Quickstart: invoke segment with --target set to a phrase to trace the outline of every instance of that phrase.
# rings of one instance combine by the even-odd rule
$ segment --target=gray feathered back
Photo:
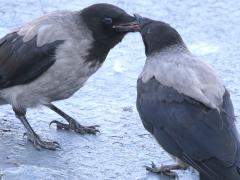
[[[17,28],[18,34],[18,35],[23,36],[23,41],[26,42],[32,39],[36,36],[37,36],[37,46],[40,47],[44,45],[44,44],[51,43],[57,40],[66,40],[71,37],[71,38],[75,37],[77,39],[83,39],[85,35],[86,36],[89,36],[85,38],[93,38],[88,35],[89,34],[84,34],[84,32],[89,32],[88,30],[84,30],[85,27],[83,22],[79,22],[81,21],[80,14],[79,12],[63,11],[57,11],[52,13],[38,18],[26,24],[22,27],[18,29]],[[75,31],[79,29],[81,31]],[[72,36],[68,35],[71,34]]]
[[[219,108],[222,103],[222,98],[225,91],[224,85],[213,69],[208,65],[202,61],[199,60],[188,51],[186,47],[177,45],[169,47],[158,53],[152,55],[148,57],[143,70],[139,78],[141,78],[143,82],[146,82],[153,77],[154,77],[162,84],[175,89],[179,92],[184,94],[197,100],[209,107],[214,108],[219,110]]]

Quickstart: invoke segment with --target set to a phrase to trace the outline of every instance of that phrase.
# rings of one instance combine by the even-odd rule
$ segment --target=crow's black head
[[[183,41],[181,37],[177,31],[168,24],[167,24],[163,22],[157,21],[142,17],[138,15],[135,15],[135,16],[139,23],[141,28],[140,32],[145,46],[145,52],[147,56],[159,51],[172,45],[175,45],[179,44],[184,45]]]
[[[94,39],[99,43],[100,43],[105,46],[111,48],[121,41],[125,34],[129,32],[133,32],[138,31],[140,27],[139,26],[137,22],[135,17],[131,16],[128,14],[123,10],[113,5],[103,3],[101,4],[96,4],[83,9],[81,15],[88,28],[92,31]]]
[[[128,32],[132,32],[139,31],[140,27],[135,17],[131,16],[121,9],[113,5],[109,4],[101,3],[103,4],[97,4],[90,6],[86,8],[81,11],[81,17],[86,24],[89,30],[91,30],[94,39],[93,46],[89,51],[89,53],[87,57],[87,61],[98,62],[102,63],[105,59],[110,49],[120,42],[123,38]]]

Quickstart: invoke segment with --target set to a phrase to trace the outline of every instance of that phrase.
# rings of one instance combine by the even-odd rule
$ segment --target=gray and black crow
[[[45,105],[68,121],[68,125],[56,121],[50,123],[56,123],[58,128],[73,130],[78,133],[83,134],[87,133],[94,134],[98,131],[95,126],[90,126],[86,127],[81,125],[76,121],[56,107],[51,102],[68,98],[81,88],[90,76],[98,70],[106,58],[111,48],[120,42],[127,33],[136,31],[139,27],[135,20],[135,17],[131,16],[121,9],[115,6],[108,4],[96,4],[79,11],[74,12],[70,11],[58,11],[36,19],[8,34],[0,40],[0,104],[11,104],[17,118],[19,118],[27,130],[26,134],[28,138],[34,145],[37,149],[44,148],[54,150],[61,147],[57,142],[46,142],[40,139],[31,127],[25,116],[27,108],[39,105]]]
[[[142,72],[137,82],[137,108],[144,126],[155,138],[160,145],[177,161],[176,165],[162,166],[160,168],[152,164],[152,167],[147,167],[148,170],[171,176],[177,175],[170,170],[178,169],[185,169],[189,166],[191,166],[200,172],[200,180],[240,180],[240,148],[239,135],[236,129],[234,111],[229,92],[224,85],[222,81],[210,66],[199,59],[191,53],[176,30],[166,23],[145,18],[138,17],[141,26],[140,30],[145,47],[145,51],[147,58]]]

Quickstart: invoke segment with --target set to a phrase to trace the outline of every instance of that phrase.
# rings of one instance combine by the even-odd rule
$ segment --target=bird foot
[[[178,177],[177,173],[170,170],[175,170],[176,168],[176,166],[174,165],[165,165],[167,166],[160,165],[162,166],[158,167],[152,162],[151,166],[145,166],[147,171],[149,171],[155,173],[164,175],[174,179]]]
[[[23,136],[27,136],[27,139],[31,142],[32,142],[34,147],[38,150],[44,149],[53,150],[61,149],[61,147],[59,143],[55,141],[51,142],[44,141],[40,139],[40,138],[37,134],[33,134],[28,132],[26,134],[25,132]]]
[[[97,129],[95,128],[99,127],[98,125],[90,126],[83,126],[76,122],[77,121],[72,121],[71,123],[67,124],[62,123],[58,121],[55,120],[50,122],[49,126],[51,126],[51,124],[55,123],[57,127],[57,129],[71,130],[75,131],[75,132],[83,135],[84,134],[95,134],[100,131]]]

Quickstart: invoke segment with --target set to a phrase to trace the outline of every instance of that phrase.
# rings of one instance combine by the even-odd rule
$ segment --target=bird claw
[[[56,141],[50,142],[44,141],[40,139],[38,135],[29,133],[27,132],[28,133],[24,133],[23,136],[27,136],[27,139],[31,142],[32,142],[34,147],[38,150],[44,149],[55,150],[61,150],[61,145],[57,142]]]
[[[49,126],[54,123],[55,125],[56,123],[57,129],[72,130],[76,132],[76,133],[83,134],[95,134],[101,131],[97,130],[99,129],[95,129],[100,126],[99,125],[89,126],[83,126],[74,121],[73,123],[67,124],[62,123],[58,121],[55,120],[50,122]]]
[[[80,126],[78,127],[77,127],[73,130],[77,133],[84,134],[95,134],[101,132],[97,129],[95,128],[100,126]]]
[[[57,129],[61,129],[70,130],[70,126],[67,124],[65,124],[55,120],[51,121],[49,124],[49,128],[52,124],[56,124]]]
[[[165,166],[161,165],[160,167],[157,167],[152,161],[151,166],[145,166],[146,170],[150,172],[164,175],[174,179],[178,177],[177,173],[176,173],[172,171],[171,170],[170,166]]]

